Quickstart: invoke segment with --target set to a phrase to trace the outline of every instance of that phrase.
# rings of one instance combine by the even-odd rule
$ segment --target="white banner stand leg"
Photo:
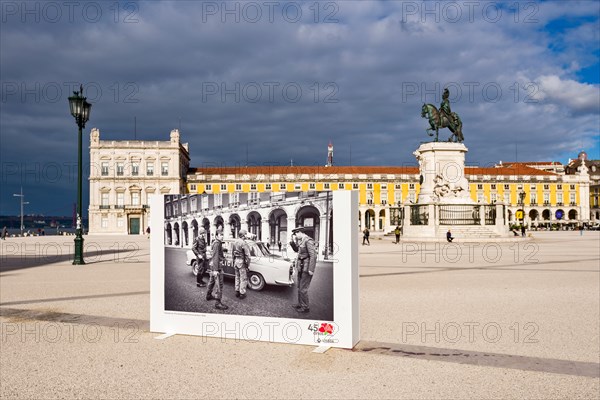
[[[166,333],[155,337],[154,339],[161,340],[163,340],[175,335],[177,334],[175,333]]]
[[[329,346],[318,346],[311,352],[316,353],[322,354],[328,351],[331,347]]]

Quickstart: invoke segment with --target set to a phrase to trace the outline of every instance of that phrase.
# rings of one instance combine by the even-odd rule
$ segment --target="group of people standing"
[[[211,257],[207,257],[207,249],[206,232],[204,228],[199,228],[198,235],[194,241],[192,248],[198,264],[198,271],[195,284],[200,288],[207,287],[206,301],[216,300],[214,308],[220,310],[226,310],[230,307],[222,303],[225,256],[223,250],[223,241],[224,237],[222,228],[217,229],[215,237],[211,245]],[[298,253],[296,264],[298,279],[298,302],[291,306],[299,313],[306,313],[310,312],[308,292],[315,271],[317,259],[317,250],[314,240],[306,234],[304,226],[292,230],[292,238],[290,245],[294,251]],[[235,274],[235,295],[240,301],[247,297],[248,274],[251,258],[250,248],[246,240],[251,237],[246,230],[242,229],[233,243],[232,248],[233,267]],[[208,284],[203,281],[203,274],[208,271],[209,279]]]
[[[196,256],[198,267],[198,273],[196,279],[196,286],[202,288],[208,285],[203,280],[203,275],[207,270],[209,274],[209,280],[206,296],[206,301],[216,300],[214,308],[221,310],[226,310],[230,307],[222,303],[223,283],[224,276],[223,271],[223,267],[225,263],[225,258],[223,250],[223,242],[224,236],[222,228],[217,229],[216,234],[211,246],[211,255],[210,260],[207,256],[207,244],[205,236],[206,232],[204,228],[199,228],[198,235],[193,244],[192,250]],[[233,244],[232,252],[235,275],[235,296],[241,300],[246,299],[246,294],[248,282],[248,270],[250,263],[250,250],[248,245],[245,240],[248,234],[246,230],[240,230],[238,237]]]

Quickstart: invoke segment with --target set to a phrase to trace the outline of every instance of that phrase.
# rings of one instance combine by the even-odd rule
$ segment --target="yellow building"
[[[125,141],[100,141],[98,129],[91,132],[90,161],[90,233],[143,233],[148,221],[149,206],[148,197],[154,194],[213,194],[214,204],[209,204],[208,208],[233,206],[238,207],[254,206],[271,198],[285,199],[287,193],[347,190],[359,191],[359,209],[357,228],[368,227],[372,232],[389,233],[402,224],[401,205],[415,203],[420,189],[419,167],[379,166],[333,166],[333,145],[328,146],[328,166],[266,166],[189,168],[190,153],[187,144],[180,143],[178,130],[171,132],[170,140],[163,142]],[[600,220],[598,201],[600,163],[587,161],[581,153],[578,159],[566,166],[558,162],[500,163],[493,167],[465,167],[465,178],[470,182],[470,198],[481,204],[506,204],[508,222],[521,223],[521,218],[530,228],[575,226]],[[249,227],[257,221],[240,221],[241,226]],[[206,208],[192,210],[200,215]],[[585,162],[575,162],[583,158]]]
[[[290,192],[306,192],[328,190],[357,190],[359,194],[359,212],[357,224],[361,229],[367,227],[374,232],[390,232],[403,221],[399,218],[400,205],[415,202],[419,191],[420,176],[418,167],[372,166],[340,166],[322,167],[300,166],[251,166],[247,167],[222,167],[190,168],[187,177],[187,193],[212,193],[224,195],[218,200],[225,204],[231,203],[248,204],[267,193],[275,197]],[[589,183],[589,176],[584,174],[566,175],[532,167],[522,163],[513,163],[484,168],[466,166],[465,173],[470,185],[470,197],[480,204],[504,203],[507,207],[508,220],[519,224],[522,212],[525,224],[534,227],[577,225],[589,219]]]

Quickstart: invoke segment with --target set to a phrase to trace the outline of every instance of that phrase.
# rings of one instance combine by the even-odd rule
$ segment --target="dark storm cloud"
[[[514,159],[515,144],[523,158],[551,160],[590,144],[598,134],[598,86],[576,81],[577,69],[598,62],[589,54],[597,34],[597,11],[587,1],[568,6],[555,3],[532,3],[535,7],[510,14],[506,7],[500,19],[481,13],[487,3],[480,3],[471,21],[465,4],[457,2],[463,16],[457,20],[445,2],[428,2],[434,14],[427,14],[421,2],[280,2],[271,10],[260,2],[80,2],[71,19],[65,11],[59,20],[39,3],[39,20],[3,5],[0,41],[2,86],[1,134],[2,190],[0,213],[17,213],[17,203],[11,195],[22,183],[31,203],[28,210],[49,213],[69,213],[75,195],[72,165],[76,162],[76,126],[69,114],[67,98],[78,82],[84,83],[87,96],[93,104],[91,119],[84,132],[84,162],[88,162],[89,129],[99,127],[103,139],[133,139],[135,116],[138,139],[168,140],[169,132],[181,124],[182,140],[190,144],[193,167],[209,163],[233,165],[249,163],[324,165],[328,140],[334,143],[336,163],[362,165],[391,165],[414,164],[413,151],[425,137],[426,120],[419,118],[423,102],[439,105],[444,86],[450,86],[452,107],[463,119],[469,162],[483,164]],[[547,29],[548,22],[569,16],[585,16],[589,19],[557,35]],[[48,177],[52,163],[66,164],[59,180]],[[439,134],[444,139],[450,135],[444,131]],[[295,20],[301,5],[301,18]],[[93,13],[100,6],[101,16]],[[577,136],[565,141],[565,135]]]

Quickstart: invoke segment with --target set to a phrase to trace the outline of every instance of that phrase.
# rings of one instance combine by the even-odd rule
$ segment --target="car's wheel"
[[[265,281],[262,275],[258,273],[254,272],[250,272],[249,276],[248,277],[248,287],[253,290],[258,291],[262,290],[265,286]]]
[[[192,260],[191,264],[192,272],[194,276],[197,276],[199,268],[197,260]]]

